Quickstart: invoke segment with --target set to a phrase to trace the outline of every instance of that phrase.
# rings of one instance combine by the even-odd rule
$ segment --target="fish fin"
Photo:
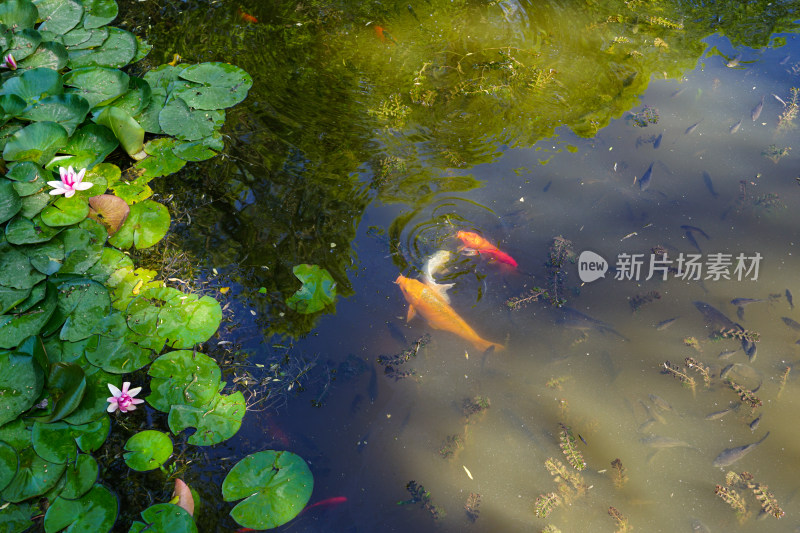
[[[442,298],[445,302],[449,304],[450,300],[449,295],[447,295],[447,291],[454,286],[454,283],[446,284],[440,284],[432,281],[426,283],[429,288]]]
[[[416,309],[412,306],[414,305],[409,305],[407,317],[407,321],[409,321],[415,317],[416,315]]]

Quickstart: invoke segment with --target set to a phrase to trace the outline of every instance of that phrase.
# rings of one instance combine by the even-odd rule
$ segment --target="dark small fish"
[[[800,323],[788,317],[782,317],[782,321],[789,327],[795,330],[796,330],[800,331]]]
[[[673,407],[664,399],[654,394],[650,394],[649,397],[655,406],[664,411],[672,411]]]
[[[732,300],[731,299],[731,304],[736,306],[741,307],[751,304],[765,301],[764,299],[742,298],[737,298]]]
[[[737,318],[741,321],[745,320],[744,319],[744,307],[740,306],[738,307],[737,308]]]
[[[725,360],[729,358],[736,353],[736,350],[726,350],[721,352],[717,357],[721,360]]]
[[[667,319],[661,322],[656,325],[656,330],[660,331],[666,329],[672,325],[679,317],[675,317],[673,318]]]
[[[769,431],[760,441],[746,445],[727,449],[726,449],[717,456],[712,463],[712,466],[717,467],[726,467],[738,461],[760,444],[769,436]]]
[[[550,180],[545,186],[542,191],[543,192],[547,193],[549,189],[552,184],[552,180]]]
[[[758,416],[757,418],[752,421],[749,425],[750,429],[754,432],[756,430],[759,425],[761,420],[761,416]]]
[[[599,331],[603,333],[611,333],[619,337],[623,340],[629,340],[615,330],[612,326],[582,313],[572,308],[565,307],[561,309],[561,313],[558,319],[557,323],[565,327],[582,331],[593,330]]]
[[[641,439],[639,441],[648,446],[655,448],[667,448],[684,447],[698,450],[695,446],[689,444],[683,441],[667,437],[652,435]]]
[[[693,233],[689,231],[685,231],[685,235],[690,244],[698,250],[698,252],[702,253],[702,251],[699,245],[694,237]]]
[[[670,98],[674,98],[680,95],[681,94],[685,91],[686,87],[683,87],[673,92],[670,96]]]
[[[650,183],[652,176],[652,171],[654,163],[652,163],[648,168],[644,174],[639,180],[640,190],[645,191],[649,188]]]
[[[696,130],[699,124],[699,122],[697,122],[688,127],[685,131],[685,135],[686,135],[690,134]]]
[[[582,442],[586,445],[588,445],[588,442],[583,438],[581,434],[578,434],[578,436]]]
[[[680,228],[688,232],[695,232],[699,233],[708,240],[710,240],[710,238],[708,234],[700,228],[698,227],[687,225],[681,225]]]
[[[370,367],[370,376],[368,384],[368,396],[371,404],[373,404],[377,398],[378,394],[378,382],[376,369],[373,363]]]
[[[793,309],[793,300],[792,293],[788,290],[790,289],[786,289],[785,294],[787,300],[790,306],[790,309],[794,310]]]
[[[655,139],[654,143],[653,144],[654,149],[658,149],[660,145],[662,140],[663,134],[659,134]]]
[[[743,339],[742,342],[742,347],[744,351],[748,358],[748,360],[752,362],[756,358],[757,352],[757,346],[754,342]]]
[[[722,418],[731,412],[732,412],[736,409],[733,406],[724,410],[718,411],[705,416],[705,420],[717,420]]]
[[[733,134],[737,132],[740,128],[742,124],[742,120],[740,120],[732,126],[730,127],[729,132],[729,133]]]
[[[762,95],[760,102],[751,110],[751,117],[753,121],[756,121],[759,117],[762,111],[763,107],[764,100],[764,96]]]
[[[706,187],[714,198],[719,197],[718,193],[714,190],[713,183],[710,175],[705,171],[703,171],[702,176]]]

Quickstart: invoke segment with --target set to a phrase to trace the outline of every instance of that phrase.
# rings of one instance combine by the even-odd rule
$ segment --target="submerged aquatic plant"
[[[480,511],[481,494],[471,492],[468,497],[464,506],[467,517],[469,521],[474,523],[478,519]]]
[[[738,492],[731,488],[720,486],[722,485],[715,485],[715,494],[733,508],[737,515],[740,521],[744,521],[747,517],[748,513],[745,500]]]
[[[539,495],[534,504],[534,513],[537,518],[546,518],[558,506],[562,503],[562,500],[557,493],[550,492],[550,493]]]
[[[448,435],[445,439],[439,450],[439,455],[445,459],[451,459],[463,446],[463,439],[460,435],[454,434],[452,435]]]
[[[568,462],[576,469],[580,471],[586,469],[586,464],[581,453],[577,448],[576,440],[570,428],[564,424],[560,424],[561,429],[559,437],[559,445],[567,459]]]
[[[778,124],[778,130],[784,130],[794,128],[794,121],[800,109],[800,105],[798,102],[798,98],[800,95],[800,89],[794,87],[789,90],[791,95],[786,103],[784,103],[784,109],[779,117]]]
[[[780,507],[774,495],[769,491],[767,486],[754,481],[754,476],[750,473],[746,471],[738,474],[730,470],[726,475],[726,484],[729,486],[736,486],[751,491],[760,504],[764,512],[774,517],[780,519],[786,514]]]
[[[756,396],[754,392],[747,389],[736,383],[729,378],[724,381],[732,390],[734,390],[739,397],[741,401],[749,405],[754,410],[758,407],[762,406],[763,402]]]
[[[700,373],[703,378],[705,387],[709,387],[711,384],[711,372],[708,366],[694,358],[688,356],[685,360],[686,367]]]
[[[679,380],[681,384],[691,389],[693,394],[695,393],[696,384],[695,379],[687,374],[686,369],[680,369],[678,366],[674,365],[669,361],[665,361],[662,366],[661,373],[664,374],[668,374]]]
[[[446,514],[444,509],[434,504],[430,496],[430,492],[425,490],[425,487],[413,480],[407,483],[406,489],[411,495],[410,499],[397,502],[397,505],[421,504],[424,509],[431,513],[434,519],[442,519]]]
[[[779,386],[777,394],[775,399],[779,399],[784,389],[789,376],[791,370],[791,366],[786,366],[785,369],[781,375],[779,382]]]
[[[763,151],[762,151],[761,155],[776,164],[784,157],[788,156],[791,149],[791,147],[779,147],[773,144]]]
[[[755,343],[760,341],[760,334],[754,331],[743,329],[723,328],[716,334],[720,338],[733,338]]]
[[[627,483],[628,479],[626,474],[626,470],[619,458],[617,458],[611,462],[612,472],[612,477],[615,487],[619,489],[623,487]]]
[[[608,510],[608,514],[615,520],[617,526],[616,532],[621,533],[629,531],[633,529],[630,525],[628,519],[623,515],[614,507],[610,506]]]
[[[462,403],[462,412],[468,423],[472,417],[487,410],[491,405],[491,400],[487,397],[478,395],[471,398],[465,399]]]

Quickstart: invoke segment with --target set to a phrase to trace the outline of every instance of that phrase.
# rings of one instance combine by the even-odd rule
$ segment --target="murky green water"
[[[234,5],[208,4],[153,22],[161,36],[155,52],[195,60],[219,59],[218,50],[253,74],[256,84],[247,105],[233,117],[228,156],[199,170],[195,188],[163,185],[192,215],[178,229],[198,258],[232,280],[233,325],[221,338],[252,352],[251,364],[280,360],[279,334],[295,334],[292,356],[315,360],[315,367],[297,382],[282,409],[249,412],[239,435],[220,452],[222,464],[271,444],[307,458],[316,479],[312,502],[345,495],[347,503],[303,513],[284,531],[539,531],[551,523],[564,532],[615,531],[608,507],[618,508],[635,531],[690,532],[696,519],[711,531],[794,531],[800,527],[798,337],[781,317],[800,318],[784,296],[787,288],[800,298],[800,273],[797,255],[798,130],[779,118],[791,104],[791,87],[800,85],[800,44],[787,31],[795,5],[754,3],[752,23],[733,7],[718,13],[702,7],[493,3],[485,5],[432,3],[344,6],[319,3],[265,7],[253,2],[241,8],[259,21],[243,22]],[[575,310],[607,323],[621,334],[565,327],[560,310],[540,301],[513,311],[504,302],[553,282],[545,262],[554,237],[569,239],[575,252],[594,250],[613,264],[619,254],[646,254],[659,245],[671,256],[699,252],[682,226],[701,228],[690,232],[703,254],[762,254],[758,280],[685,281],[671,273],[666,281],[604,279],[581,285],[575,263],[565,264],[561,296]],[[474,257],[460,257],[449,273],[453,308],[485,338],[507,344],[504,352],[483,354],[451,333],[432,330],[419,317],[406,324],[406,304],[393,281],[399,273],[416,277],[428,255],[440,249],[457,250],[456,230],[477,230],[519,261],[517,271]],[[341,296],[334,312],[315,320],[292,315],[282,301],[297,288],[290,266],[303,262],[323,265],[337,278]],[[560,423],[570,426],[587,466],[581,473],[586,488],[540,519],[533,512],[537,496],[560,490],[544,464],[549,457],[567,461],[559,446]],[[728,471],[749,472],[774,495],[786,515],[758,517],[759,502],[742,488],[750,516],[742,520],[714,492]],[[706,302],[761,338],[751,362],[736,339],[713,340],[695,301]],[[714,377],[707,388],[697,372],[695,392],[661,371],[666,360],[682,367],[687,356],[706,364]],[[406,350],[427,332],[432,338],[403,368],[416,376],[394,380],[375,359]],[[764,402],[755,411],[745,404],[716,421],[706,416],[741,403],[718,374],[732,363],[732,374]],[[399,505],[414,479],[447,514],[436,519],[419,504]],[[722,450],[756,442],[769,432],[769,438],[727,469],[711,466]],[[477,395],[490,399],[490,408],[466,419],[462,402]],[[208,28],[201,38],[169,28],[170,21]],[[471,493],[481,494],[476,521],[463,508]],[[628,481],[615,486],[611,462],[619,458]],[[747,306],[739,319],[732,298],[766,299]],[[450,435],[462,444],[446,459],[440,450]],[[650,445],[656,436],[682,441],[662,449]],[[262,380],[267,369],[249,366],[252,377]],[[637,182],[652,164],[649,187]],[[765,47],[776,38],[786,39],[786,47]],[[633,311],[632,298],[652,298]],[[654,326],[675,316],[672,326],[659,330]]]

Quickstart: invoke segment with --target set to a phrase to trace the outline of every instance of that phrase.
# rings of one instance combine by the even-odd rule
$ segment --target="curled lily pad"
[[[58,150],[66,144],[68,137],[66,130],[56,122],[46,121],[33,123],[16,132],[4,147],[3,158],[10,161],[32,161],[43,167],[53,157]]]
[[[116,196],[107,194],[91,197],[88,202],[92,209],[90,216],[104,224],[107,230],[109,235],[113,235],[125,221],[130,211],[130,206],[122,199]]]
[[[307,503],[313,490],[313,477],[306,463],[301,457],[289,452],[268,450],[249,455],[233,467],[224,480],[222,487],[224,501],[233,501],[245,498],[230,513],[236,522],[242,526],[258,530],[274,528],[287,523],[300,513]]]
[[[105,126],[111,130],[117,138],[122,146],[131,157],[135,156],[141,152],[143,148],[144,129],[124,110],[115,106],[108,106],[95,119],[95,123]]]
[[[161,432],[153,430],[146,430],[133,435],[126,443],[124,448],[128,451],[124,455],[124,459],[126,463],[131,468],[138,471],[145,471],[152,470],[159,467],[170,458],[173,451],[173,445],[171,439],[165,434]]]
[[[49,396],[48,414],[37,417],[40,421],[47,422],[57,421],[67,416],[75,410],[83,399],[87,385],[84,371],[79,364],[66,362],[58,362],[51,365],[47,381],[47,389]]]
[[[151,393],[146,399],[149,404],[160,411],[169,412],[173,405],[190,405],[201,407],[209,403],[218,393],[222,371],[213,359],[203,353],[186,350],[180,350],[167,353],[156,359],[150,367],[147,374],[151,376]]]
[[[328,271],[316,265],[301,264],[294,267],[293,272],[298,279],[303,283],[302,287],[291,296],[286,302],[289,307],[300,313],[307,314],[318,312],[335,301],[336,293],[336,283]]]
[[[196,427],[196,432],[188,438],[188,443],[195,445],[208,446],[220,443],[235,435],[239,429],[246,410],[245,402],[242,392],[237,392],[228,396],[219,396],[207,406],[201,408],[184,405],[173,405],[170,410],[168,420],[170,430],[176,435],[188,427]]]
[[[142,516],[146,523],[138,522],[134,522],[128,533],[150,532],[191,533],[197,533],[198,530],[190,513],[177,505],[169,503],[154,504],[141,512]]]
[[[0,396],[3,400],[3,407],[0,411],[0,426],[13,420],[32,407],[43,387],[43,376],[39,366],[32,357],[11,352],[0,352]]]
[[[96,483],[92,489],[77,500],[71,500],[60,496],[54,500],[48,509],[44,519],[45,532],[50,533],[55,533],[64,529],[71,532],[81,532],[105,533],[110,532],[116,520],[118,509],[117,497],[106,488]]]

